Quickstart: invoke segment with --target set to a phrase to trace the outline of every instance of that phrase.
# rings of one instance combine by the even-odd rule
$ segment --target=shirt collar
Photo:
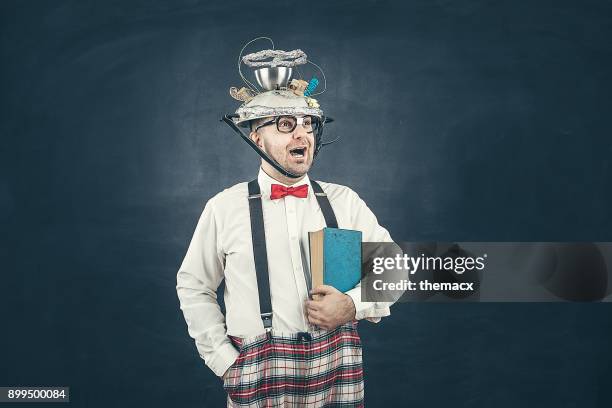
[[[260,168],[258,176],[258,181],[262,197],[265,197],[266,199],[270,199],[271,189],[271,184],[278,184],[287,187],[289,186],[273,178]],[[312,189],[310,181],[307,173],[302,179],[293,185],[294,187],[306,184],[309,186],[309,196],[311,195]],[[280,201],[279,199],[275,201]]]

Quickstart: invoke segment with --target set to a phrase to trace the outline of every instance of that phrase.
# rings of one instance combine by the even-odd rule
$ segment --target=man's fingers
[[[309,314],[308,316],[308,320],[310,323],[321,327],[324,323],[323,321],[317,318],[316,318]]]
[[[315,304],[311,303],[312,304],[306,304],[306,308],[309,312],[314,311],[319,311],[321,310],[319,306]]]
[[[323,315],[319,312],[318,311],[314,311],[308,310],[308,315],[309,319],[311,317],[318,320],[322,320],[323,319]]]
[[[312,311],[308,310],[307,315],[308,319],[310,322],[318,325],[325,324],[329,321],[328,320],[320,311]]]
[[[321,302],[320,300],[307,300],[305,303],[307,309],[318,310],[320,310]]]
[[[314,325],[321,329],[328,330],[332,330],[337,326],[332,326],[332,325],[320,320],[314,319],[309,319],[309,322]]]
[[[314,295],[318,294],[321,295],[326,295],[334,293],[339,292],[337,289],[331,286],[327,285],[319,285],[311,291],[311,294]]]

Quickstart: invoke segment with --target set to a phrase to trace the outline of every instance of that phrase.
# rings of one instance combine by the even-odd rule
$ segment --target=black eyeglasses
[[[276,124],[277,130],[282,133],[290,133],[294,131],[298,124],[302,125],[307,133],[312,133],[318,129],[320,122],[319,118],[311,116],[296,117],[296,116],[285,115],[283,116],[278,116],[274,119],[263,123],[255,128],[255,133],[261,128],[272,124]]]

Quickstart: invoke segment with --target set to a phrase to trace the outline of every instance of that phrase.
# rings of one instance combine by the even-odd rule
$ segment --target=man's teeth
[[[302,157],[304,156],[305,148],[296,148],[298,149],[294,149],[290,150],[290,154],[294,157]]]

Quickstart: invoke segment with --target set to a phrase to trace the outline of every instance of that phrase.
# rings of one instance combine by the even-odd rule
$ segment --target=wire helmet
[[[288,171],[260,148],[239,128],[248,128],[253,120],[270,117],[299,116],[310,117],[315,140],[313,159],[317,156],[322,146],[335,142],[338,138],[328,142],[322,140],[323,129],[325,124],[334,120],[324,115],[317,101],[312,96],[319,95],[325,91],[314,93],[320,81],[314,76],[309,82],[293,77],[293,67],[306,63],[310,63],[319,69],[323,77],[326,89],[326,82],[324,73],[317,65],[307,60],[306,54],[301,50],[286,51],[270,49],[242,56],[244,49],[251,43],[260,39],[268,39],[274,47],[272,40],[267,37],[259,37],[247,43],[242,49],[238,58],[238,69],[241,77],[247,86],[239,89],[235,87],[230,88],[230,95],[235,99],[243,102],[233,115],[224,115],[222,119],[266,161],[281,173],[291,178],[297,178],[301,176]],[[245,78],[241,69],[241,63],[257,69],[253,70],[259,88]]]

